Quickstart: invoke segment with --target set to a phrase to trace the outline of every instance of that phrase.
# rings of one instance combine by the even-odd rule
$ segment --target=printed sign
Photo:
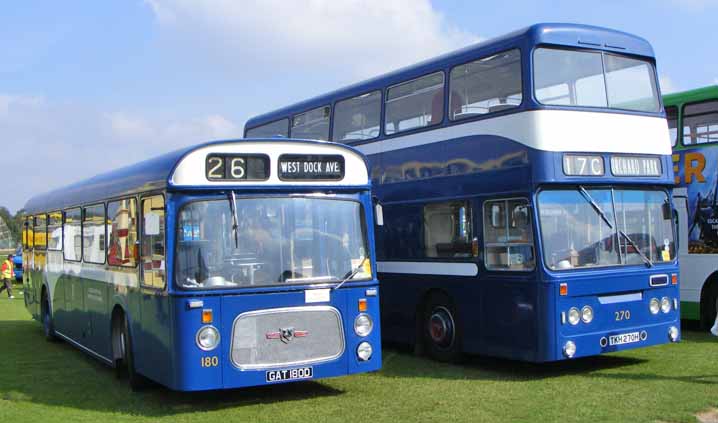
[[[676,177],[675,181],[678,186],[687,188],[688,210],[688,234],[689,242],[688,249],[690,254],[718,254],[718,148],[709,147],[707,148],[681,151],[673,155],[674,170]]]
[[[610,161],[611,163],[611,170],[614,176],[662,176],[662,170],[660,158],[656,157],[622,156],[612,156]]]
[[[280,156],[278,164],[278,174],[280,179],[285,180],[341,180],[344,176],[344,157],[340,155],[306,155],[287,154]]]

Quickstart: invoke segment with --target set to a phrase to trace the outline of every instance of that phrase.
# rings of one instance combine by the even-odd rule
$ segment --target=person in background
[[[8,255],[6,260],[2,264],[0,268],[0,276],[2,279],[3,284],[0,288],[0,293],[3,290],[7,289],[8,297],[11,299],[15,298],[12,294],[12,282],[14,278],[14,272],[13,255]]]

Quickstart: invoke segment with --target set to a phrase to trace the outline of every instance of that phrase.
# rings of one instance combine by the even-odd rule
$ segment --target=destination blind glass
[[[656,157],[622,156],[613,156],[610,161],[611,163],[611,170],[614,176],[662,176],[662,168],[660,159]]]
[[[262,181],[268,179],[270,166],[269,161],[269,157],[265,155],[243,155],[221,154],[209,154],[206,159],[206,176],[209,181],[222,181],[245,180]]]
[[[340,155],[307,155],[285,154],[279,157],[278,168],[278,175],[281,180],[343,180],[345,169],[344,157]]]

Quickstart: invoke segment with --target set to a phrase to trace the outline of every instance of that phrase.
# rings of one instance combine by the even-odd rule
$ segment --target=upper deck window
[[[678,132],[678,110],[676,106],[669,106],[665,108],[669,130],[669,134],[671,139],[671,144],[674,148],[677,142]]]
[[[349,99],[337,102],[334,111],[334,124],[332,134],[332,140],[337,141],[350,140],[365,140],[375,138],[379,135],[380,129],[381,99],[381,91],[374,91]]]
[[[285,137],[285,138],[289,136],[289,126],[288,119],[283,119],[253,128],[247,130],[246,137],[249,138],[262,138],[281,137]]]
[[[512,108],[520,105],[522,100],[521,64],[520,51],[515,49],[497,54],[453,68],[450,74],[450,106],[449,115],[453,121]]]
[[[292,120],[291,136],[294,138],[299,138],[321,140],[328,140],[329,136],[330,106],[323,106],[301,114],[295,115]]]
[[[658,112],[660,108],[653,65],[647,61],[607,53],[546,48],[539,48],[534,53],[534,76],[535,94],[538,101],[544,104],[555,105],[596,107],[649,112]]]
[[[684,107],[683,114],[683,143],[686,145],[692,145],[718,142],[718,101],[709,101],[707,102],[689,104]]]
[[[432,74],[388,88],[386,101],[385,132],[388,135],[417,128],[424,127],[441,123],[443,119],[444,97],[444,72],[437,72]]]

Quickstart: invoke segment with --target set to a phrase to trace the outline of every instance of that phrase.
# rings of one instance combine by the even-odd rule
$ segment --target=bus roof
[[[292,114],[327,105],[333,101],[348,98],[409,80],[439,70],[512,48],[527,47],[543,44],[559,45],[569,47],[599,49],[624,54],[629,54],[647,57],[653,59],[654,55],[653,49],[648,41],[640,37],[620,31],[594,26],[565,23],[540,23],[436,57],[319,96],[251,118],[245,123],[245,130],[280,119]]]
[[[713,99],[718,99],[718,85],[713,85],[709,86],[686,91],[669,94],[663,96],[664,106],[673,106],[680,105],[687,102],[698,102]]]
[[[303,150],[295,149],[285,149],[283,153],[294,154],[301,154],[305,151],[309,154],[326,153],[341,154],[352,159],[355,170],[360,162],[365,172],[347,172],[347,179],[351,178],[349,184],[345,181],[338,185],[369,184],[366,159],[364,155],[353,148],[341,144],[312,140],[282,139],[250,139],[213,141],[176,150],[157,157],[111,171],[32,197],[23,208],[25,214],[53,211],[136,194],[149,191],[175,188],[202,187],[202,188],[235,186],[260,183],[266,184],[300,185],[299,183],[281,182],[275,177],[263,182],[241,181],[210,183],[205,179],[204,160],[208,151],[235,153],[239,151],[249,153],[245,147],[254,148],[250,154],[265,154],[280,144],[286,147],[287,144],[303,144]],[[177,176],[178,170],[189,169],[188,159],[193,159],[193,173],[200,173],[205,185],[191,185],[186,170]],[[198,154],[203,154],[201,165],[196,167]],[[301,185],[317,185],[311,182],[302,182]],[[192,183],[198,178],[191,178]],[[215,147],[223,147],[222,151]],[[259,143],[262,148],[256,148]]]

